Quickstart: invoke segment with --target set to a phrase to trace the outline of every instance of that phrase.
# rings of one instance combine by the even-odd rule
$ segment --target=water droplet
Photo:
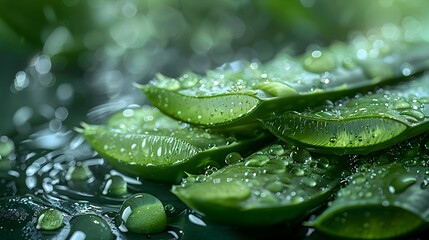
[[[357,66],[356,63],[351,59],[353,58],[347,57],[345,59],[344,57],[342,64],[344,68],[348,69],[352,69],[356,67]]]
[[[279,181],[276,181],[268,183],[265,187],[266,189],[272,192],[281,192],[284,188],[284,186],[282,182]]]
[[[261,90],[265,92],[274,97],[283,96],[290,96],[297,95],[298,93],[296,89],[284,83],[276,82],[266,82],[259,84],[254,87],[255,90]]]
[[[310,152],[304,149],[298,149],[292,152],[291,151],[290,157],[295,161],[301,163],[303,163],[311,159],[311,155]]]
[[[284,162],[280,160],[271,160],[265,164],[264,169],[265,169],[267,173],[284,173],[286,170]]]
[[[318,184],[317,183],[313,178],[308,177],[304,177],[301,179],[301,183],[306,186],[309,187],[314,187]]]
[[[394,106],[397,110],[409,109],[411,108],[411,104],[403,99],[398,99],[400,100],[395,101]]]
[[[250,167],[261,167],[263,166],[270,160],[268,156],[263,154],[254,154],[250,156],[249,156],[246,161],[244,165]]]
[[[422,190],[423,189],[427,189],[429,186],[429,179],[427,178],[425,178],[422,182],[420,186]]]
[[[295,169],[292,171],[295,176],[301,176],[305,175],[305,171],[303,169],[297,168],[299,169]]]
[[[409,109],[400,112],[400,115],[404,116],[409,122],[415,123],[421,121],[425,119],[425,117],[424,113],[418,110],[414,109]]]
[[[295,204],[300,203],[305,201],[305,199],[301,196],[296,195],[292,197],[290,201],[290,202]]]
[[[212,168],[208,168],[205,172],[204,175],[206,176],[210,176],[211,175],[217,171],[219,170],[215,167],[210,167]]]
[[[352,180],[353,185],[354,184],[361,185],[365,183],[366,181],[367,183],[367,178],[362,174],[358,174],[354,176]]]
[[[229,153],[225,158],[225,163],[229,165],[230,164],[234,164],[239,162],[243,159],[241,155],[239,154],[241,153],[235,152],[231,152],[233,153]]]
[[[86,239],[91,237],[89,236],[97,236],[98,239],[113,239],[114,236],[108,223],[101,217],[94,214],[86,214],[82,215],[78,215],[73,217],[70,221],[70,231],[66,239]]]
[[[157,198],[150,194],[144,193],[139,193],[132,196],[125,200],[120,209],[116,218],[116,224],[119,230],[123,232],[129,232],[137,233],[150,234],[160,232],[164,230],[167,224],[167,217],[164,206],[161,201]]]
[[[181,83],[181,87],[184,88],[191,88],[195,86],[198,82],[198,76],[194,75],[196,74],[189,73],[187,73],[183,75],[179,80]]]
[[[38,215],[36,228],[38,229],[45,230],[55,230],[63,226],[63,216],[61,212],[59,210],[51,208],[46,208],[41,211]]]
[[[176,214],[177,212],[177,210],[173,204],[169,203],[167,204],[166,204],[164,208],[167,215],[168,216],[172,216]]]
[[[404,174],[400,176],[393,179],[392,180],[389,187],[389,192],[397,194],[404,192],[405,190],[417,182],[417,179],[410,175]]]
[[[83,180],[88,180],[94,177],[91,171],[87,165],[80,162],[78,162],[67,171],[66,176],[65,175],[66,180],[71,180],[73,181],[78,180],[76,181]]]
[[[127,188],[127,183],[122,177],[118,175],[114,175],[109,178],[104,185],[102,192],[103,195],[122,196],[127,194],[128,193]]]
[[[304,58],[303,62],[303,66],[306,70],[317,73],[320,73],[329,71],[336,67],[336,61],[335,56],[331,53],[327,51],[323,52],[319,50],[316,50],[312,52],[308,56]]]
[[[270,146],[268,150],[268,154],[273,155],[279,156],[284,154],[285,152],[284,147],[279,144],[274,144]]]
[[[6,136],[0,136],[0,159],[5,157],[14,152],[15,147],[13,141],[9,138]]]

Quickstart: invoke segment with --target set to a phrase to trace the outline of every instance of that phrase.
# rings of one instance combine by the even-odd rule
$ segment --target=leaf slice
[[[265,226],[289,221],[293,222],[303,217],[311,212],[327,199],[339,183],[342,170],[348,165],[336,157],[327,157],[311,154],[307,151],[284,144],[276,144],[268,146],[239,162],[231,164],[217,171],[203,175],[191,176],[183,180],[181,184],[173,186],[172,192],[191,208],[202,214],[205,218],[225,224],[247,226]]]
[[[262,120],[265,127],[280,139],[304,146],[314,151],[338,154],[365,154],[388,147],[426,131],[429,124],[429,76],[426,75],[412,81],[381,89],[377,92],[338,101],[334,104],[330,103],[324,106],[301,112],[291,111]]]
[[[117,113],[108,120],[106,125],[93,125],[83,124],[83,128],[79,130],[94,149],[103,156],[117,169],[131,175],[145,179],[168,182],[178,182],[186,173],[199,174],[209,165],[221,166],[225,157],[229,152],[236,151],[246,155],[254,144],[262,144],[272,136],[263,132],[256,134],[243,136],[230,134],[226,135],[212,132],[206,129],[194,128],[186,124],[178,122],[163,114],[155,108],[144,107],[142,108],[129,108]]]
[[[280,53],[272,61],[262,64],[258,62],[235,62],[225,65],[202,76],[191,73],[187,73],[176,79],[159,75],[148,84],[143,86],[138,86],[145,94],[149,101],[168,115],[181,121],[207,126],[235,126],[254,122],[259,118],[289,110],[297,110],[308,106],[317,104],[323,100],[336,98],[371,89],[376,86],[399,80],[427,69],[429,65],[429,48],[426,43],[419,42],[415,43],[393,41],[380,34],[368,36],[357,35],[347,43],[336,43],[327,48],[311,47],[303,56],[293,56],[284,52]],[[370,56],[362,54],[372,52]]]
[[[429,195],[427,177],[427,170],[429,155],[421,150],[428,139],[426,135],[410,141],[402,143],[381,153],[371,154],[359,160],[357,169],[348,179],[348,184],[338,192],[336,198],[331,202],[326,210],[309,224],[324,233],[341,238],[356,239],[388,239],[402,236],[429,226]]]

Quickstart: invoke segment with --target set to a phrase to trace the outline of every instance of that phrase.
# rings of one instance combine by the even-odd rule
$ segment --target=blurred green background
[[[2,111],[0,117],[0,135],[27,134],[36,126],[43,123],[55,131],[66,125],[70,127],[76,126],[81,121],[101,122],[107,114],[132,103],[144,104],[144,96],[132,87],[131,82],[145,83],[159,72],[168,76],[175,77],[188,70],[201,73],[230,61],[258,59],[262,62],[269,60],[282,49],[286,48],[293,54],[300,54],[310,45],[326,45],[337,40],[346,41],[352,31],[367,31],[388,26],[392,24],[402,27],[411,34],[419,34],[422,39],[429,40],[426,29],[429,22],[427,12],[429,4],[422,0],[362,0],[358,1],[328,0],[236,0],[200,1],[182,0],[48,0],[42,1],[0,0],[0,99]]]

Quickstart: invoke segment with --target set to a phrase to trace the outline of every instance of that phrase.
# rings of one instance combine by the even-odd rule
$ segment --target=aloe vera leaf
[[[429,75],[424,75],[415,80],[380,89],[376,92],[349,99],[345,99],[306,111],[299,112],[291,111],[262,120],[264,126],[275,135],[285,141],[290,141],[298,145],[303,146],[314,151],[338,154],[364,154],[385,148],[427,131],[429,124]]]
[[[339,183],[342,170],[346,169],[345,161],[341,161],[336,157],[325,157],[310,153],[303,149],[299,149],[283,144],[274,143],[242,160],[215,171],[207,172],[203,175],[193,176],[183,179],[181,184],[172,186],[172,192],[187,205],[203,215],[206,219],[230,225],[249,226],[262,226],[295,221],[310,213],[328,198]]]
[[[359,160],[356,172],[351,175],[346,186],[339,191],[335,199],[330,203],[328,208],[308,224],[327,234],[342,238],[355,239],[385,239],[396,238],[429,227],[429,174],[428,169],[429,163],[428,144],[428,138],[421,137],[414,141],[396,146],[381,153],[373,154]]]
[[[328,48],[313,48],[301,56],[295,57],[285,53],[281,53],[273,60],[264,64],[253,62],[235,62],[209,72],[202,76],[191,73],[187,73],[176,79],[159,75],[147,85],[137,85],[146,95],[150,102],[168,115],[176,119],[194,124],[209,126],[238,125],[253,122],[258,118],[266,117],[274,112],[282,112],[286,110],[295,110],[303,107],[320,103],[320,100],[343,96],[402,78],[423,70],[428,67],[429,48],[426,43],[411,43],[403,41],[389,39],[381,36],[372,35],[367,37],[359,36],[354,37],[349,43],[337,43]]]
[[[185,176],[185,172],[195,174],[201,173],[207,165],[219,165],[223,163],[215,160],[223,159],[231,150],[246,154],[254,144],[262,144],[272,137],[272,135],[261,132],[251,138],[247,136],[217,134],[204,129],[192,128],[187,124],[178,122],[163,114],[156,109],[147,106],[135,109],[130,108],[116,114],[107,121],[107,125],[93,125],[83,124],[83,128],[79,130],[94,149],[108,160],[111,165],[123,172],[144,179],[167,182],[179,182],[181,178]]]

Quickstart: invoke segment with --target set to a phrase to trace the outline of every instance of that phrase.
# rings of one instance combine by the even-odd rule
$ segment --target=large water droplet
[[[309,187],[314,187],[318,184],[317,183],[313,178],[308,177],[304,177],[301,179],[301,183],[306,186]]]
[[[424,113],[416,109],[409,109],[400,112],[400,115],[404,116],[408,121],[414,123],[419,122],[425,119],[425,117]]]
[[[46,230],[55,230],[63,226],[63,216],[61,212],[56,209],[51,208],[47,208],[43,210],[38,214],[36,229]]]
[[[84,215],[78,215],[73,217],[70,221],[70,231],[67,239],[88,239],[96,235],[98,239],[114,239],[114,235],[112,234],[111,229],[108,223],[101,217],[94,214],[86,214]]]
[[[405,190],[417,182],[417,180],[414,176],[406,174],[405,174],[403,175],[402,175],[393,179],[392,180],[389,187],[389,192],[397,194],[404,192]]]
[[[268,156],[263,154],[256,154],[249,156],[246,161],[244,165],[250,167],[261,167],[263,166],[270,160]]]
[[[164,230],[167,224],[167,218],[165,210],[163,205],[161,201],[157,198],[152,195],[144,193],[140,193],[132,196],[125,200],[121,207],[116,219],[116,224],[121,232],[125,232],[129,232],[128,231],[136,233],[150,234],[160,232]]]
[[[268,162],[267,163],[264,167],[267,173],[284,173],[286,170],[284,162],[280,160],[272,160]]]
[[[67,172],[65,177],[67,181],[68,180],[76,181],[83,180],[88,180],[94,177],[91,171],[87,165],[80,162],[79,162],[75,164],[77,165],[71,167]]]
[[[103,195],[122,196],[127,194],[128,193],[127,188],[127,183],[121,176],[115,175],[109,178],[104,185],[102,192]]]
[[[282,182],[279,181],[276,181],[268,183],[265,187],[266,189],[272,192],[281,192],[284,188],[284,186]]]
[[[311,159],[311,155],[310,152],[304,149],[299,149],[292,152],[291,151],[290,157],[295,161],[301,163],[303,163]]]
[[[303,59],[303,67],[307,70],[312,72],[319,73],[326,72],[332,70],[336,65],[336,61],[335,56],[331,53],[327,51],[324,51],[316,50],[312,52],[309,55]]]
[[[233,164],[237,163],[243,159],[241,155],[239,154],[241,153],[235,152],[231,152],[233,153],[229,153],[225,158],[225,163],[228,164]]]
[[[297,95],[298,93],[296,89],[284,83],[276,82],[267,82],[259,84],[253,89],[257,90],[261,90],[265,92],[274,97],[283,96],[290,96]]]

